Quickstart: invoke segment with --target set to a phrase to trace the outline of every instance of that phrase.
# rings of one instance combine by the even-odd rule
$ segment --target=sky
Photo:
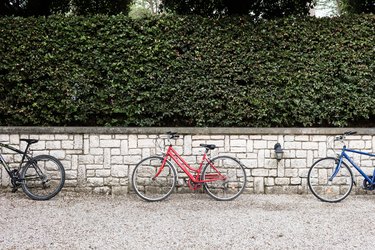
[[[318,0],[316,5],[314,9],[315,9],[315,15],[316,17],[320,17],[333,16],[338,15],[337,7],[337,3],[336,0]]]

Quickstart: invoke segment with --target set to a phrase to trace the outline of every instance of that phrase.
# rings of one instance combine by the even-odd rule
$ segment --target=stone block
[[[98,177],[109,177],[111,175],[111,171],[107,169],[98,169],[97,171],[96,169],[95,176]]]
[[[74,135],[74,149],[83,149],[83,136],[81,135]]]
[[[296,135],[294,138],[295,141],[303,141],[301,142],[305,141],[309,141],[309,136],[307,135]]]
[[[300,185],[301,183],[301,178],[291,178],[290,180],[290,184],[293,185]]]
[[[111,176],[114,177],[119,177],[123,178],[127,177],[128,173],[128,171],[129,167],[126,165],[112,165],[111,168]]]
[[[316,142],[311,142],[307,141],[309,142],[302,142],[302,149],[305,150],[314,150],[318,149],[318,145],[320,145]]]
[[[50,150],[50,153],[49,154],[57,158],[58,159],[64,159],[66,155],[66,152],[63,150]]]
[[[104,182],[104,179],[103,178],[95,177],[89,177],[88,179],[87,177],[87,182],[89,186],[94,187],[99,187],[103,186]]]
[[[284,146],[283,144],[284,149],[301,149],[302,147],[302,142],[292,141],[294,142],[284,142]]]
[[[360,150],[364,149],[365,147],[365,141],[361,140],[357,141],[359,140],[354,140],[356,141],[349,141],[349,148]]]
[[[104,149],[102,148],[90,148],[90,154],[95,156],[98,155],[103,155],[104,153]]]
[[[138,139],[137,135],[129,135],[129,139],[128,143],[129,143],[128,147],[130,150],[130,148],[134,149],[132,148],[137,148],[138,146]]]
[[[247,143],[246,140],[242,140],[236,139],[237,140],[232,140],[230,141],[231,147],[246,147]]]
[[[112,194],[113,196],[118,195],[124,195],[128,193],[129,191],[129,190],[128,186],[113,186],[112,189]]]
[[[141,156],[139,155],[135,155],[133,156],[124,156],[123,162],[125,165],[128,164],[136,164],[141,161]]]
[[[298,169],[285,169],[284,176],[287,177],[298,177],[299,171]]]
[[[100,140],[100,147],[105,148],[111,148],[120,147],[120,140]]]
[[[124,156],[112,156],[111,159],[111,164],[123,164],[123,160]]]
[[[254,149],[266,149],[267,147],[267,141],[260,140],[256,140],[252,143],[254,143],[253,145]]]
[[[306,159],[291,159],[291,167],[294,168],[307,168],[307,166]]]
[[[62,149],[74,149],[74,142],[70,140],[66,141],[62,141],[61,145]]]
[[[290,183],[290,179],[288,178],[275,178],[275,185],[289,185]]]
[[[265,191],[264,178],[262,177],[254,177],[254,193],[257,194],[263,194]]]
[[[264,169],[262,168],[260,169],[253,169],[252,172],[252,176],[260,176],[264,177],[268,176],[268,169]]]
[[[153,139],[139,139],[138,142],[138,147],[142,148],[146,148],[155,147],[155,144]]]
[[[99,137],[98,135],[91,135],[90,138],[89,142],[90,148],[96,148],[100,146],[100,142]]]

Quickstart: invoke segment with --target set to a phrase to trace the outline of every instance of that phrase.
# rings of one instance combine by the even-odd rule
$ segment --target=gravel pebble
[[[134,195],[118,196],[108,196],[61,194],[51,200],[43,202],[30,200],[21,192],[14,194],[2,189],[0,196],[0,249],[159,249],[262,249],[266,248],[285,249],[339,249],[350,248],[373,249],[375,230],[372,225],[375,220],[375,196],[350,196],[340,203],[333,204],[321,202],[311,195],[242,195],[232,202],[218,202],[203,194],[172,194],[166,201],[151,203],[143,201]]]

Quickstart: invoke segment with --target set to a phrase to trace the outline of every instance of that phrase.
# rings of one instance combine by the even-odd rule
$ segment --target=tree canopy
[[[308,14],[310,9],[313,5],[313,0],[262,0],[264,1],[250,0],[245,1],[243,0],[163,0],[163,8],[177,14],[194,14],[204,16],[220,16],[243,15],[251,15],[257,18],[261,17],[267,19],[293,15],[298,16],[304,16]]]
[[[269,19],[290,16],[306,16],[315,3],[315,0],[212,0],[142,0],[141,5],[143,6],[148,5],[154,14],[161,11],[183,15],[199,15],[205,17],[231,16],[238,15],[248,15],[257,18]],[[103,14],[113,15],[114,14],[128,14],[130,10],[130,6],[135,2],[140,2],[141,0],[0,0],[0,16],[48,16],[52,14],[67,14],[80,15]],[[331,0],[337,2],[341,13],[351,13],[355,14],[368,13],[375,13],[375,7],[374,0]]]
[[[53,14],[65,14],[69,13],[79,15],[102,14],[118,14],[120,13],[127,14],[132,0],[0,0],[0,15],[5,16],[3,15],[24,16],[24,17],[31,16],[47,16]]]
[[[375,4],[374,0],[341,0],[341,3],[340,3],[343,13],[359,14],[366,13],[375,13]]]

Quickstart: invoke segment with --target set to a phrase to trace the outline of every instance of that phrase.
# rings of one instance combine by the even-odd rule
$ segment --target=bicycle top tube
[[[375,157],[375,154],[374,153],[370,153],[362,151],[350,149],[345,146],[343,148],[344,153],[345,152],[349,152],[358,154],[365,155],[372,157]]]
[[[0,147],[3,147],[18,153],[21,154],[27,153],[24,151],[22,151],[11,146],[7,144],[4,144],[0,142]]]
[[[3,147],[15,152],[23,156],[22,157],[22,158],[20,162],[20,167],[21,167],[23,163],[27,160],[30,160],[32,158],[31,156],[27,154],[27,152],[29,148],[30,144],[27,145],[25,149],[25,151],[20,150],[13,147],[7,144],[1,143],[0,141],[0,147]],[[3,159],[1,159],[5,162],[3,157]]]

